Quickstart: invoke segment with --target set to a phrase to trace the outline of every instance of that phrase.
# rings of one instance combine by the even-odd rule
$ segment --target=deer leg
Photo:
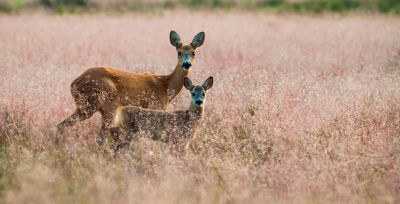
[[[117,152],[122,149],[127,148],[130,146],[130,142],[124,141],[120,143],[116,146],[116,147],[114,151]]]
[[[81,109],[77,108],[73,114],[72,114],[57,125],[57,129],[55,141],[55,143],[58,147],[60,141],[59,141],[61,136],[67,127],[73,126],[78,122],[83,121],[89,118],[93,115],[95,111],[82,111]]]
[[[102,125],[98,136],[96,140],[97,144],[100,146],[108,146],[108,138],[110,135],[110,120],[106,118],[103,118],[102,123]]]
[[[98,145],[106,147],[107,150],[108,148],[108,138],[110,135],[110,129],[112,126],[114,122],[114,118],[116,113],[116,109],[121,105],[117,102],[113,102],[115,103],[109,103],[106,105],[101,109],[102,117],[102,126],[98,137],[97,138],[96,143],[97,141]]]
[[[75,112],[61,122],[57,124],[57,134],[62,134],[64,132],[65,128],[71,126],[75,125],[78,121],[77,121],[79,117],[78,111],[76,110]]]
[[[120,127],[112,127],[108,130],[110,131],[111,138],[117,143],[122,140],[124,140],[120,138],[123,137],[122,131],[121,131]]]

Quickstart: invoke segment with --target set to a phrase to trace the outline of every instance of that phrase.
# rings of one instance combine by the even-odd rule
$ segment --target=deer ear
[[[177,48],[181,46],[182,44],[182,43],[179,36],[175,31],[171,31],[170,34],[170,42],[173,46]]]
[[[192,47],[195,49],[201,46],[204,42],[205,38],[205,33],[203,32],[201,32],[196,35],[191,43]]]
[[[184,87],[189,90],[191,90],[193,87],[192,81],[187,77],[184,77]]]
[[[211,75],[210,77],[206,79],[202,86],[204,86],[202,87],[206,90],[210,89],[213,85],[213,78]]]

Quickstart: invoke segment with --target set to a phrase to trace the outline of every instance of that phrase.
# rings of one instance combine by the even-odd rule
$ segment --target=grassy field
[[[0,15],[0,189],[0,203],[230,203],[400,203],[400,18],[386,15],[322,15],[318,16],[296,15],[269,15],[258,13],[217,11],[211,12],[168,11],[158,14],[91,15],[67,15],[61,16],[42,14]],[[197,147],[185,157],[177,157],[171,154],[168,145],[143,139],[136,144],[133,149],[112,159],[97,152],[95,139],[100,127],[100,116],[96,115],[65,133],[66,138],[61,148],[53,146],[56,124],[73,112],[75,106],[69,90],[69,84],[89,67],[101,65],[134,72],[170,73],[177,63],[176,51],[169,43],[169,30],[176,30],[184,43],[189,43],[198,32],[206,31],[205,44],[197,50],[196,64],[189,75],[195,84],[200,84],[209,76],[214,76],[214,86],[207,94],[206,113],[195,143]],[[184,90],[170,105],[169,111],[188,108],[190,95]]]

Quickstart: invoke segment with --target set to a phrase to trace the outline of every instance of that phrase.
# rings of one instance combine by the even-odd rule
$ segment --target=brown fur
[[[203,110],[205,99],[205,94],[208,89],[212,87],[212,77],[208,78],[202,86],[193,86],[188,78],[186,76],[185,87],[189,89],[192,95],[192,99],[188,110],[181,110],[172,112],[168,112],[153,110],[130,106],[120,107],[117,110],[115,121],[115,128],[112,128],[113,136],[114,140],[124,140],[117,148],[117,149],[133,139],[135,140],[139,137],[150,137],[151,139],[166,142],[171,142],[175,144],[187,144],[189,140],[192,140],[196,138],[196,134],[202,121],[203,115]],[[199,106],[195,104],[196,100],[201,101],[203,103]]]
[[[160,75],[145,73],[141,74],[105,67],[95,67],[89,69],[71,83],[71,93],[76,103],[76,109],[74,113],[57,125],[57,135],[56,142],[57,144],[59,135],[63,132],[66,127],[76,124],[76,122],[85,120],[91,117],[95,112],[100,111],[102,115],[102,126],[98,142],[102,143],[103,137],[107,132],[108,128],[114,117],[116,109],[121,106],[136,106],[160,110],[166,110],[170,102],[179,94],[183,87],[183,77],[188,76],[190,71],[182,68],[184,57],[180,56],[175,70],[170,75]],[[185,53],[189,53],[189,59],[193,67],[195,60],[195,56],[191,54],[204,42],[204,33],[202,32],[195,37],[191,44],[187,46],[182,44],[178,35],[173,31],[171,31],[170,38],[171,43],[176,47],[177,52]]]

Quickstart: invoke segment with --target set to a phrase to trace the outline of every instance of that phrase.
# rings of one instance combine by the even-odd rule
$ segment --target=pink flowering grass
[[[289,203],[400,203],[400,77],[400,18],[388,16],[331,15],[315,16],[283,15],[278,16],[243,12],[198,12],[178,11],[153,14],[58,16],[40,14],[0,16],[0,144],[0,201],[6,203]],[[176,30],[184,43],[189,43],[198,32],[206,31],[205,44],[196,52],[196,63],[189,76],[195,84],[201,84],[208,76],[214,76],[214,87],[207,93],[206,113],[195,143],[195,148],[184,158],[170,154],[169,145],[143,139],[128,150],[112,159],[96,151],[95,139],[101,126],[99,114],[68,130],[62,146],[58,149],[53,145],[56,124],[71,114],[75,108],[69,87],[71,82],[88,68],[101,65],[134,72],[170,73],[176,65],[177,55],[168,38],[170,30]],[[170,106],[169,111],[189,108],[189,91],[183,90]]]

